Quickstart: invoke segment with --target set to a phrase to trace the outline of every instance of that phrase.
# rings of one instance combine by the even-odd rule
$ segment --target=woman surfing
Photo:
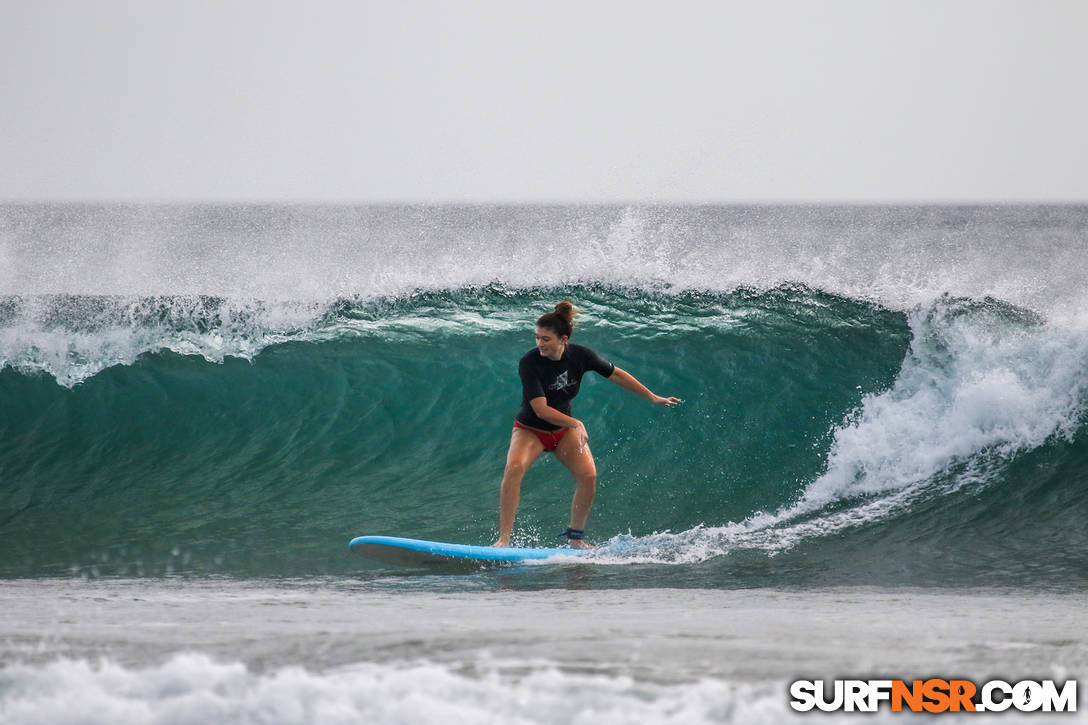
[[[524,355],[518,364],[523,390],[523,402],[515,420],[500,492],[500,536],[493,546],[509,546],[520,495],[521,482],[530,465],[544,452],[551,452],[571,473],[576,483],[568,529],[563,533],[572,548],[593,548],[583,537],[596,489],[596,466],[588,445],[589,434],[583,422],[571,416],[571,401],[579,392],[582,376],[589,371],[593,371],[655,404],[670,407],[680,404],[680,398],[657,396],[628,373],[601,358],[590,348],[570,343],[576,312],[570,300],[565,300],[536,321],[536,347]]]

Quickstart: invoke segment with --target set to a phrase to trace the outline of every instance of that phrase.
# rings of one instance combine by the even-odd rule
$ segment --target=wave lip
[[[1088,370],[1083,363],[1088,353],[1088,337],[1055,325],[1047,325],[1004,305],[945,299],[929,308],[917,310],[908,317],[914,339],[894,385],[888,392],[867,395],[856,415],[836,431],[826,473],[806,488],[799,507],[820,506],[834,499],[899,490],[926,482],[962,462],[969,468],[958,477],[960,483],[985,477],[987,465],[1038,447],[1054,435],[1072,439],[1088,401]]]
[[[273,303],[247,299],[222,299],[203,296],[134,297],[49,295],[45,296],[17,296],[0,299],[0,366],[29,372],[36,371],[52,375],[59,384],[69,388],[114,365],[131,365],[142,355],[167,350],[183,355],[196,355],[218,364],[228,357],[251,359],[267,346],[302,338],[309,332],[320,329],[329,309],[322,303],[292,301]]]

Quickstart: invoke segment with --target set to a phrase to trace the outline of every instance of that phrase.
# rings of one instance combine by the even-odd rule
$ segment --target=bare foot
[[[490,546],[494,547],[509,547],[509,540],[499,539]]]
[[[595,549],[596,547],[583,540],[570,540],[569,543],[570,548],[575,549]]]

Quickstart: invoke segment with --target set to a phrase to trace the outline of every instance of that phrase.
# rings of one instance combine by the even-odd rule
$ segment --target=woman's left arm
[[[675,406],[682,402],[679,398],[673,397],[663,397],[655,394],[647,388],[631,375],[618,367],[615,367],[612,374],[608,379],[623,388],[650,401],[655,404],[664,405],[667,407]]]

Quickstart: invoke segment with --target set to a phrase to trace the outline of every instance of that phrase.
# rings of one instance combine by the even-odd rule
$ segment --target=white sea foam
[[[913,336],[911,347],[891,390],[866,396],[857,415],[836,430],[826,473],[807,487],[798,507],[819,507],[834,499],[901,490],[921,483],[959,463],[982,465],[982,460],[1003,459],[1014,453],[1035,448],[1054,435],[1071,436],[1088,400],[1088,335],[1057,324],[1027,324],[998,310],[952,301],[942,301],[929,308],[916,310],[909,318]]]
[[[218,663],[201,654],[180,654],[156,667],[128,668],[111,661],[55,660],[43,665],[9,665],[0,671],[0,718],[8,725],[180,725],[193,724],[298,725],[321,724],[460,725],[563,723],[574,725],[628,725],[635,723],[690,725],[709,723],[753,725],[809,721],[812,713],[797,713],[788,706],[788,682],[729,682],[713,678],[681,683],[650,683],[622,675],[563,671],[548,664],[522,662],[506,671],[423,663],[387,666],[366,662],[318,674],[296,666],[258,673],[239,663]],[[946,713],[942,721],[1021,723],[1025,717],[1014,712],[995,715]],[[869,722],[903,722],[922,718],[908,713],[892,713],[886,703],[880,712],[863,716]],[[855,722],[859,714],[841,712],[819,716],[824,723]],[[1086,722],[1082,714],[1072,721]]]
[[[240,663],[218,663],[201,654],[181,654],[156,667],[128,668],[111,661],[58,660],[42,665],[9,665],[0,671],[0,720],[10,725],[65,724],[139,725],[157,723],[337,724],[378,723],[478,725],[482,723],[584,723],[626,725],[630,723],[775,723],[789,717],[781,684],[735,684],[714,680],[669,684],[638,681],[628,676],[587,672],[567,673],[551,665],[520,662],[507,673],[500,669],[466,672],[455,666],[425,663],[384,666],[367,662],[319,674],[294,666],[259,674]]]

